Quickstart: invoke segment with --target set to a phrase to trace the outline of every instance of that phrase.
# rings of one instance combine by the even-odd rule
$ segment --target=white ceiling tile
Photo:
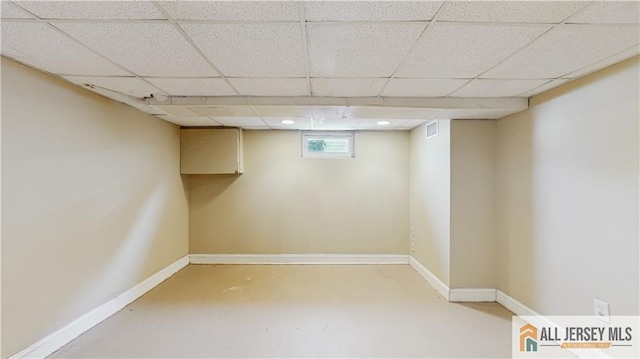
[[[606,59],[588,66],[582,68],[578,70],[564,76],[562,77],[571,78],[576,78],[590,73],[607,67],[630,58],[636,56],[640,53],[640,47],[636,46],[631,47],[633,48],[628,49]]]
[[[150,106],[164,112],[174,117],[182,118],[197,117],[203,117],[190,110],[188,106],[176,105],[154,105]]]
[[[98,52],[115,62],[142,76],[177,77],[213,76],[218,75],[172,25],[165,23],[60,23],[56,26]]]
[[[189,106],[189,109],[195,113],[201,115],[215,118],[220,117],[253,117],[257,116],[256,112],[250,106],[246,105],[226,105],[222,106]]]
[[[417,127],[421,125],[427,121],[425,120],[409,120],[405,122],[400,128],[405,129],[412,129]]]
[[[391,2],[375,1],[314,1],[305,3],[305,16],[307,21],[420,21],[431,20],[441,5],[443,1],[424,1],[420,2],[412,1],[395,1]]]
[[[232,88],[221,78],[145,78],[149,82],[173,96],[227,96],[236,95]]]
[[[2,31],[2,54],[8,56],[31,66],[56,74],[83,75],[111,75],[130,76],[130,73],[104,59],[47,25],[39,23],[11,22],[5,21],[1,23]]]
[[[471,81],[463,87],[450,96],[457,97],[514,97],[548,82],[548,79],[536,79],[514,80],[482,79],[477,79]]]
[[[149,97],[153,93],[161,93],[163,92],[143,80],[135,77],[98,77],[76,76],[62,76],[66,79],[71,82],[79,85],[83,85],[88,84],[136,97]]]
[[[387,80],[386,78],[311,78],[311,90],[312,96],[327,97],[364,97],[377,96]]]
[[[523,110],[517,110],[509,109],[505,110],[501,109],[452,109],[448,110],[445,110],[438,114],[437,117],[432,118],[447,119],[499,119],[511,114],[522,111]]]
[[[569,81],[569,79],[556,79],[549,81],[546,83],[531,90],[526,92],[519,95],[521,97],[530,97],[532,96],[543,92],[559,86]]]
[[[15,6],[9,1],[1,1],[0,6],[1,18],[6,19],[11,19],[9,18],[18,19],[27,19],[31,18],[35,19],[35,17],[31,15],[19,8]]]
[[[295,117],[264,117],[264,121],[272,128],[277,129],[312,129],[312,119],[308,117],[303,117],[299,118]],[[291,121],[295,122],[292,124],[283,124],[282,121],[284,120]]]
[[[225,126],[236,127],[242,127],[263,128],[268,128],[264,121],[259,117],[216,117],[215,120]]]
[[[264,105],[254,105],[253,107],[261,117],[302,118],[309,118],[313,117],[322,118],[341,118],[345,113],[346,108],[343,106],[286,106],[270,105],[268,106]]]
[[[495,65],[534,39],[550,27],[537,25],[527,26],[505,25],[501,26],[483,25],[435,24],[416,46],[415,50],[408,60],[399,70],[396,76],[401,77],[446,78],[473,78]]]
[[[164,1],[160,3],[169,14],[173,18],[177,20],[198,20],[221,21],[299,21],[298,5],[296,2],[272,1]]]
[[[492,78],[559,78],[571,72],[604,59],[639,43],[640,43],[640,33],[637,28],[623,26],[621,27],[585,25],[566,25],[551,30],[525,49],[486,73],[481,77]]]
[[[640,2],[636,1],[594,1],[582,11],[569,19],[566,23],[590,23],[594,24],[603,23],[630,24],[636,24],[640,23]]]
[[[305,64],[300,25],[288,23],[263,23],[261,24],[181,24],[182,27],[209,58],[225,76],[234,77],[305,77]]]
[[[307,96],[307,84],[305,78],[229,78],[229,80],[235,88],[239,91],[241,95],[250,96]]]
[[[352,119],[346,118],[344,119],[340,118],[322,119],[318,119],[314,118],[312,121],[312,125],[313,129],[324,130],[349,130],[358,128],[359,119]]]
[[[465,79],[424,79],[402,78],[393,78],[382,92],[382,96],[393,97],[440,97],[448,95],[465,84],[469,80]]]
[[[164,18],[152,2],[146,1],[19,1],[18,4],[41,18],[48,19],[162,19]]]
[[[422,23],[389,23],[363,24],[346,23],[342,24],[311,24],[307,25],[310,71],[312,77],[389,77],[400,63],[423,30],[426,25]]]
[[[438,19],[440,21],[471,22],[502,22],[525,23],[559,23],[574,13],[588,4],[588,2],[568,1],[449,1],[444,6]]]
[[[365,106],[352,106],[347,109],[347,117],[368,119],[373,120],[390,120],[394,119],[398,120],[421,119],[428,119],[442,111],[441,109],[427,108],[415,108],[393,107]]]
[[[370,119],[366,118],[364,119],[360,119],[358,125],[358,129],[377,130],[385,130],[394,129],[403,125],[408,121],[405,119],[386,119],[384,120],[390,123],[386,125],[379,125],[378,122],[382,120],[378,119]]]
[[[182,126],[221,126],[221,124],[209,118],[205,117],[185,117],[187,118],[180,117],[161,115],[156,116],[169,122]]]

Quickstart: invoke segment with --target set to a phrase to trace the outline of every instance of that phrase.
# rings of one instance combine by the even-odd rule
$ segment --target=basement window
[[[354,143],[355,132],[351,131],[332,131],[326,132],[306,131],[302,133],[302,158],[355,158]]]

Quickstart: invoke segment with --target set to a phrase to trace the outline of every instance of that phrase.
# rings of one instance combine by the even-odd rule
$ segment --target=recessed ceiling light
[[[388,125],[391,123],[388,121],[379,121],[378,120],[377,125]]]
[[[286,125],[290,125],[296,123],[292,120],[282,120],[281,123]]]

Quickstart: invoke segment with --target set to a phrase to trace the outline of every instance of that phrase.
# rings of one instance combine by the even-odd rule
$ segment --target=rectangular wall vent
[[[438,130],[438,120],[431,120],[433,121],[427,123],[426,126],[426,138],[429,138],[437,136],[439,131]]]

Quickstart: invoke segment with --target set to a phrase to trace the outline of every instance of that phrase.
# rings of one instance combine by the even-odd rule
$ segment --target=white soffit
[[[393,78],[387,85],[382,92],[381,96],[398,97],[440,97],[448,95],[468,82],[470,80],[464,79],[427,79],[405,78]]]
[[[450,110],[445,110],[438,114],[437,118],[458,119],[499,119],[511,114],[519,112],[524,110],[500,109],[475,109],[471,110],[467,109],[448,109]]]
[[[154,105],[150,107],[155,108],[172,116],[178,118],[202,117],[203,117],[190,110],[188,106],[184,106],[162,105]]]
[[[566,25],[551,30],[525,49],[489,71],[482,76],[486,78],[559,78],[577,69],[597,62],[640,43],[640,33],[636,27],[622,26]]]
[[[254,105],[253,107],[261,117],[267,117],[306,118],[316,117],[319,118],[339,118],[343,117],[346,108],[343,106],[278,106],[276,105],[272,106]]]
[[[111,75],[130,76],[130,73],[104,59],[47,25],[42,23],[9,22],[2,21],[2,54],[13,58],[36,68],[56,74],[79,75]]]
[[[442,21],[469,22],[499,22],[522,23],[559,23],[588,4],[586,1],[448,1],[437,20]]]
[[[430,28],[422,39],[417,44],[413,53],[408,60],[397,72],[396,77],[425,78],[473,78],[503,60],[550,28],[546,25],[500,25],[440,24],[436,23]]]
[[[236,95],[235,91],[221,78],[145,78],[149,82],[173,96],[225,96]]]
[[[88,84],[107,89],[135,97],[149,97],[153,93],[163,93],[160,90],[139,78],[133,77],[99,77],[77,76],[62,76],[67,80],[73,83],[80,85]]]
[[[141,76],[178,77],[217,76],[217,72],[208,64],[170,23],[56,23],[57,27],[108,58]]]
[[[421,23],[366,23],[362,24],[348,23],[309,23],[307,29],[310,75],[314,77],[387,77],[391,75],[424,29],[427,24]]]
[[[18,1],[17,4],[41,18],[46,19],[96,19],[100,20],[111,19],[165,19],[151,1]]]
[[[508,80],[486,79],[477,79],[471,81],[463,87],[452,94],[453,97],[511,97],[516,96],[549,82],[549,79],[521,80]]]
[[[234,87],[239,91],[241,95],[248,96],[307,96],[307,83],[305,78],[229,78],[229,80]]]
[[[636,1],[604,1],[593,2],[585,9],[569,19],[566,23],[584,23],[599,24],[603,23],[616,24],[636,24],[640,23],[640,2],[636,0]]]
[[[273,129],[288,129],[307,130],[313,128],[313,122],[311,118],[306,118],[284,117],[264,117],[264,121]],[[292,121],[295,123],[285,124],[281,123],[284,120],[288,121]]]
[[[526,97],[530,97],[540,93],[556,87],[569,81],[571,81],[568,79],[554,79],[542,85],[524,93],[519,96]]]
[[[7,1],[1,1],[0,6],[1,18],[6,19],[34,19],[35,17],[31,15]]]
[[[287,130],[310,130],[314,129],[313,122],[311,118],[287,118],[289,117],[281,118],[277,118],[265,117],[264,120],[268,124],[270,128],[274,129]],[[293,121],[293,123],[287,124],[282,124],[282,120]]]
[[[356,118],[384,120],[397,119],[395,120],[402,119],[406,120],[411,119],[429,119],[443,111],[442,109],[432,108],[414,108],[392,107],[362,106],[352,106],[347,109],[347,116]]]
[[[253,117],[257,116],[256,112],[249,106],[235,105],[227,105],[225,106],[189,106],[189,109],[193,112],[199,115],[211,117],[216,118],[221,117]]]
[[[182,126],[221,126],[221,124],[216,121],[206,117],[187,117],[185,118],[172,116],[162,115],[157,115],[157,117],[169,122]]]
[[[225,126],[258,129],[267,129],[269,128],[263,120],[259,117],[216,117],[215,120]]]
[[[386,119],[386,121],[390,123],[386,125],[382,125],[378,124],[379,119],[361,119],[358,123],[358,129],[369,130],[383,130],[396,129],[407,123],[407,119]]]
[[[443,1],[391,1],[387,2],[383,1],[310,1],[305,3],[305,16],[307,21],[317,22],[332,21],[422,21],[431,20],[441,5]]]
[[[347,118],[312,118],[312,128],[320,130],[340,130],[357,129],[360,121],[359,119]]]
[[[299,21],[299,16],[298,3],[290,1],[163,1],[159,3],[169,14],[173,19],[180,20],[234,21]]]
[[[630,48],[606,59],[588,66],[582,68],[576,71],[569,73],[563,77],[570,78],[576,78],[604,68],[638,55],[640,52],[640,46],[634,46]]]
[[[408,120],[399,128],[406,129],[412,129],[421,125],[425,123],[427,121],[425,120]]]
[[[312,96],[327,97],[364,97],[377,96],[387,80],[386,78],[343,78],[339,79],[329,78],[311,78],[311,92]]]
[[[184,23],[180,25],[207,56],[225,76],[234,77],[306,77],[305,68],[304,51],[302,45],[302,37],[299,23],[271,23],[249,24],[198,24]]]

